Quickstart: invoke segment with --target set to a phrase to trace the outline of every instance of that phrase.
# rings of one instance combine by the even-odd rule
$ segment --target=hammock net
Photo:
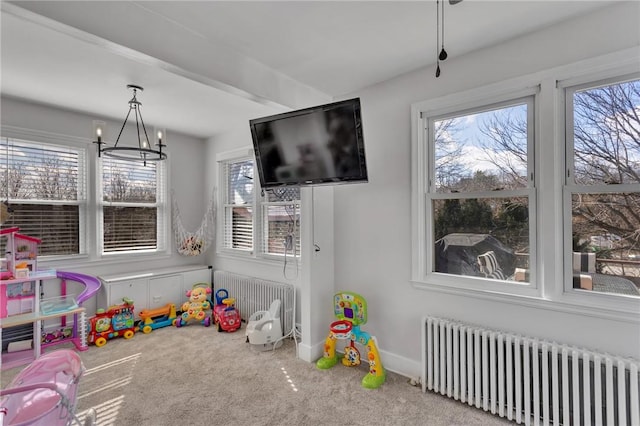
[[[174,194],[172,192],[172,200],[173,204],[172,215],[175,242],[178,253],[184,256],[197,256],[205,252],[213,242],[215,234],[215,194],[212,195],[210,203],[199,228],[194,232],[189,232],[184,228],[178,203]]]

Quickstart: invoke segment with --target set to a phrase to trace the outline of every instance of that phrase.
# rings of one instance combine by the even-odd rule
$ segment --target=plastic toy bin
[[[71,294],[59,296],[56,297],[44,298],[40,301],[40,310],[43,315],[47,315],[66,311],[74,309],[78,307],[75,297],[75,295]]]

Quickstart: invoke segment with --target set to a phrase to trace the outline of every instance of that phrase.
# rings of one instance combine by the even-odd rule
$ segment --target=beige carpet
[[[81,355],[87,371],[81,382],[78,404],[80,417],[90,407],[97,409],[98,425],[337,425],[504,425],[510,422],[459,402],[431,393],[423,394],[419,388],[409,385],[408,378],[389,372],[386,381],[379,389],[366,390],[359,383],[368,370],[364,368],[348,368],[339,364],[329,370],[317,370],[315,365],[296,359],[294,341],[288,341],[274,352],[255,352],[245,343],[244,329],[234,333],[218,333],[215,328],[192,324],[179,329],[170,327],[156,330],[147,335],[138,332],[131,340],[116,339],[99,348],[93,346]],[[6,384],[21,368],[2,371],[2,383]]]

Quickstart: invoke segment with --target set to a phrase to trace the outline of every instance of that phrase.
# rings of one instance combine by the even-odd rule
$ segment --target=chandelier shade
[[[129,108],[116,140],[113,146],[107,146],[107,143],[103,140],[105,136],[105,123],[101,122],[94,122],[94,129],[96,140],[93,142],[97,145],[98,157],[104,156],[117,159],[131,161],[142,161],[145,166],[148,161],[161,161],[167,159],[167,153],[162,151],[167,146],[163,141],[165,136],[162,130],[157,131],[155,146],[152,146],[148,133],[141,114],[141,103],[137,98],[137,94],[144,90],[141,86],[130,84],[126,88],[133,90],[133,97],[128,102]],[[135,130],[137,137],[137,144],[127,145],[121,144],[121,138],[126,126],[133,111],[132,123],[135,118]]]

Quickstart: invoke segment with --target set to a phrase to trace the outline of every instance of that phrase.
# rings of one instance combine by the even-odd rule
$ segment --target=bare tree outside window
[[[84,155],[81,151],[68,147],[10,139],[3,139],[1,144],[2,152],[0,164],[0,196],[9,203],[13,212],[8,221],[2,224],[3,227],[19,227],[21,233],[41,239],[40,254],[45,256],[50,255],[71,255],[80,253],[80,225],[81,205],[85,203]],[[1,246],[7,241],[0,241]],[[3,253],[5,247],[0,247]]]
[[[511,280],[516,267],[529,268],[529,195],[528,182],[529,124],[528,109],[531,103],[524,101],[515,104],[478,110],[462,116],[433,120],[434,186],[431,196],[435,260],[434,271],[499,279]],[[479,258],[488,251],[499,252],[500,274],[491,275],[482,270]]]
[[[596,272],[610,277],[608,291],[640,297],[640,273],[640,80],[634,80],[577,90],[570,90],[573,131],[572,138],[573,146],[572,165],[574,186],[571,197],[572,217],[573,250],[596,255]],[[637,289],[627,284],[632,281]]]
[[[640,102],[640,79],[598,87],[571,91],[571,114],[568,118],[573,130],[571,140],[574,148],[567,162],[571,165],[574,188],[581,188],[572,194],[571,201],[573,252],[594,253],[597,259],[597,272],[614,276],[623,276],[632,281],[640,288],[640,189]],[[526,146],[519,142],[526,139],[527,131],[526,121],[522,115],[494,111],[480,127],[483,138],[482,147],[486,156],[498,172],[492,176],[501,178],[501,185],[518,185],[527,181],[521,170],[526,170],[527,153]],[[613,292],[623,292],[611,287]],[[611,190],[618,187],[619,191]]]

